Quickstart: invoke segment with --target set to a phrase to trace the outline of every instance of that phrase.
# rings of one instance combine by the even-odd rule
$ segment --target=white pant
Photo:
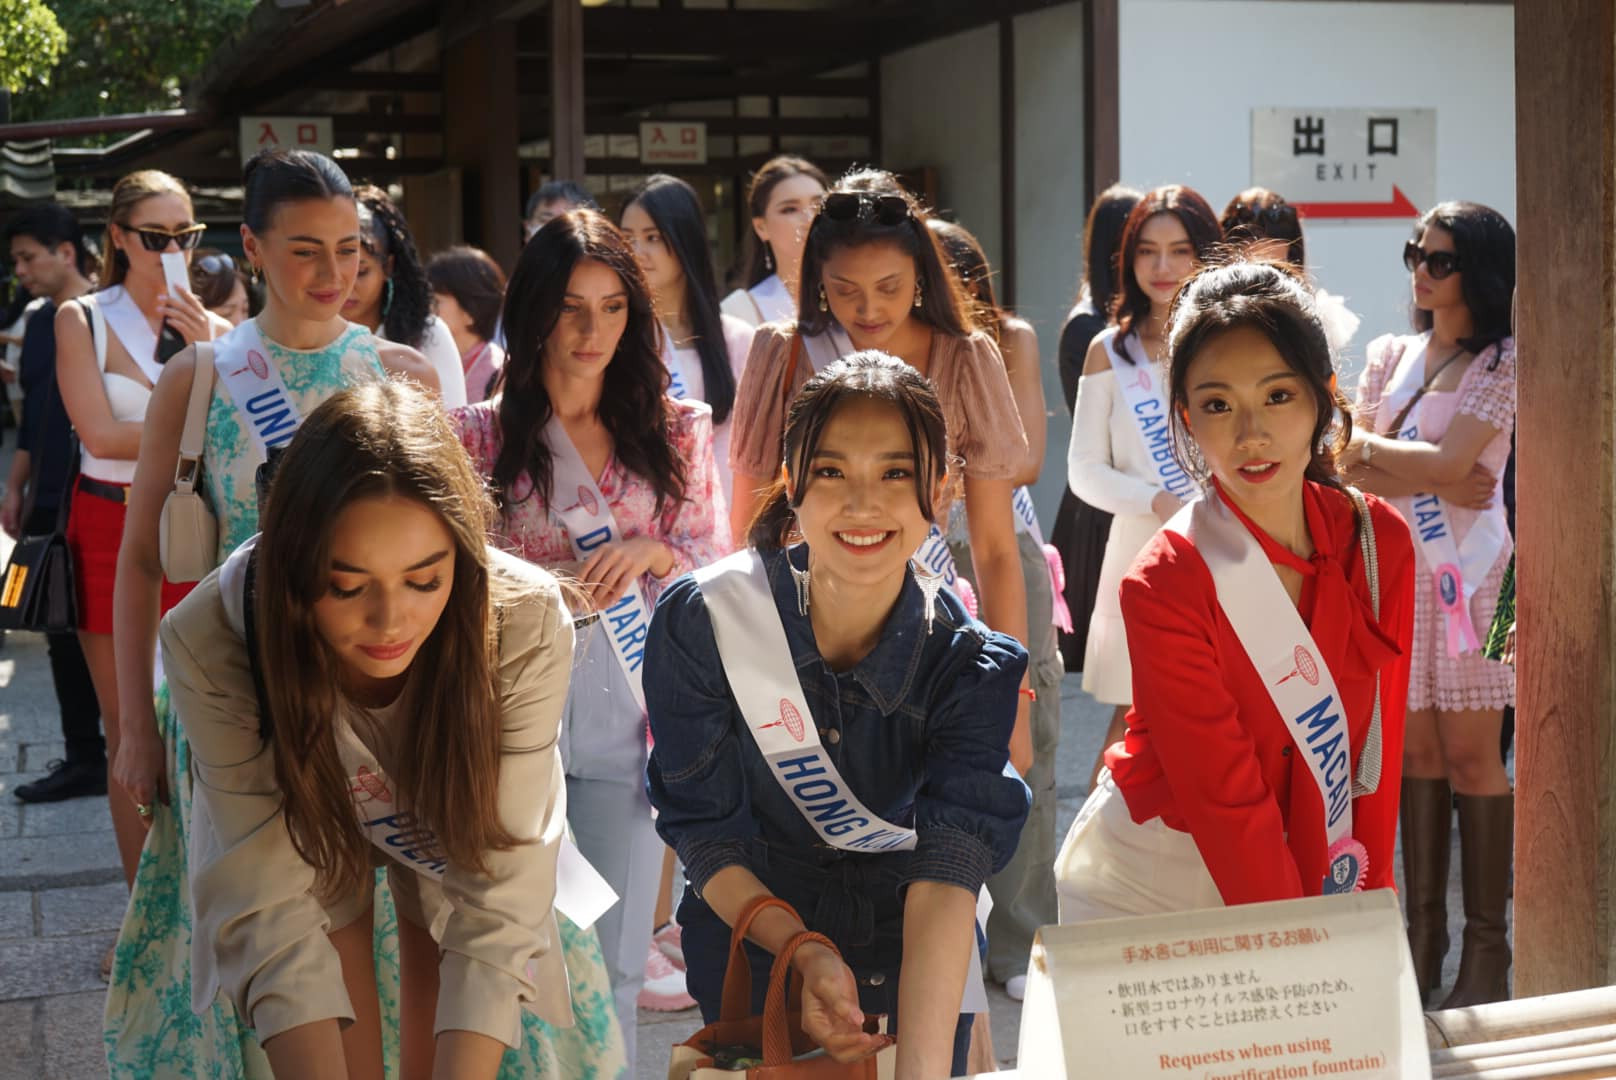
[[[1158,818],[1136,825],[1108,770],[1103,768],[1096,784],[1065,837],[1055,863],[1060,924],[1107,918],[1176,912],[1223,906],[1222,899],[1190,834],[1171,829]]]

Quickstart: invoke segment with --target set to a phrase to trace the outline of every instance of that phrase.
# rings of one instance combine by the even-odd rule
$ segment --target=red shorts
[[[126,503],[82,490],[82,476],[72,495],[66,537],[73,557],[79,610],[79,629],[85,633],[113,634],[113,594],[118,553],[127,509]],[[165,613],[187,595],[194,584],[175,585],[164,580],[162,588],[161,611]],[[112,485],[99,481],[107,486],[122,488],[127,495],[127,485]]]

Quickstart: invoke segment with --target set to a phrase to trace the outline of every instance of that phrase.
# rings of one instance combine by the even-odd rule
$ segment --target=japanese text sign
[[[646,164],[671,164],[680,165],[703,164],[707,162],[706,124],[701,122],[655,121],[640,123],[640,161]]]
[[[1252,110],[1252,184],[1278,192],[1308,215],[1317,218],[1408,218],[1435,203],[1436,117],[1435,109],[1259,108]]]
[[[1191,1080],[1248,1080],[1335,1076],[1364,1080],[1429,1080],[1431,1074],[1423,1021],[1397,899],[1389,889],[1043,928],[1034,943],[1022,1018],[1018,1065],[1024,1074],[1052,1079],[1175,1077]]]
[[[330,156],[334,148],[333,122],[329,116],[247,116],[240,116],[240,146],[243,163],[262,150],[270,148],[302,149],[314,151]]]

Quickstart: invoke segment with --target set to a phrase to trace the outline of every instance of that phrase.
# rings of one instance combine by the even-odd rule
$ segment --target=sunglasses
[[[912,217],[909,203],[901,196],[890,194],[879,194],[859,192],[835,192],[824,197],[820,210],[822,215],[832,221],[846,223],[862,220],[870,221],[886,227],[898,226]]]
[[[196,224],[173,232],[154,226],[120,226],[126,231],[138,234],[143,246],[147,251],[160,253],[166,249],[170,241],[175,242],[181,251],[193,250],[200,244],[207,227],[202,224]]]
[[[1403,262],[1409,273],[1414,273],[1423,262],[1429,275],[1434,280],[1443,280],[1459,269],[1461,265],[1457,255],[1451,252],[1426,252],[1412,241],[1408,241],[1403,250]]]
[[[212,277],[222,277],[236,274],[237,269],[234,260],[227,254],[210,254],[196,261],[193,265],[203,273]]]
[[[1249,217],[1251,222],[1270,226],[1295,223],[1297,219],[1297,212],[1294,206],[1287,204],[1277,204],[1266,207],[1251,205],[1240,208]]]

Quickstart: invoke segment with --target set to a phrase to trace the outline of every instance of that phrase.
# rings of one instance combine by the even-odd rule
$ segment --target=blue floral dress
[[[105,1012],[104,1037],[112,1080],[272,1078],[269,1065],[251,1029],[242,1024],[229,1001],[220,996],[199,1016],[191,1005],[191,904],[187,872],[187,837],[192,801],[189,747],[170,709],[166,683],[156,693],[156,722],[167,749],[170,807],[159,806],[145,843],[118,940]],[[579,928],[557,913],[572,995],[575,1026],[561,1030],[525,1013],[523,1045],[505,1054],[499,1079],[617,1080],[626,1070],[626,1054],[596,933]],[[216,382],[206,427],[203,481],[219,522],[219,562],[259,529],[254,475],[261,460],[227,390]],[[339,390],[387,378],[374,337],[363,327],[352,325],[333,342],[319,350],[296,351],[262,339],[303,416]],[[385,872],[377,875],[374,942],[387,1077],[399,1076],[398,1001],[399,976],[396,914]]]

